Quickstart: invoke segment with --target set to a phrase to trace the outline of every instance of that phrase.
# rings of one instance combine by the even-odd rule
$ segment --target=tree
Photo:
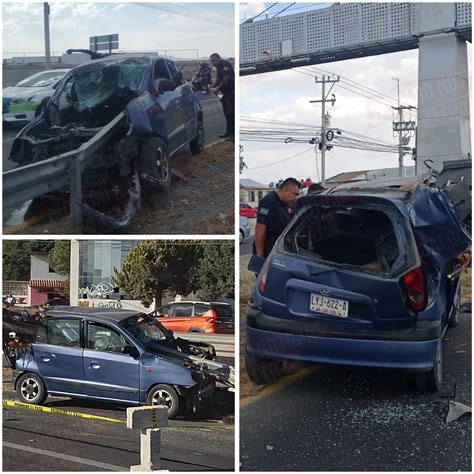
[[[69,240],[67,241],[63,240],[59,240],[54,242],[54,244],[48,254],[49,263],[52,269],[58,274],[68,276],[68,278],[65,282],[65,285],[63,289],[58,290],[59,294],[70,299],[70,248],[71,244]]]
[[[50,265],[56,273],[69,276],[70,274],[70,248],[71,246],[70,241],[60,240],[55,241],[53,246],[49,252],[48,256]]]
[[[177,294],[187,294],[198,289],[198,263],[203,251],[203,241],[190,241],[174,240],[164,241],[148,240],[134,246],[122,263],[122,270],[114,269],[114,280],[117,286],[128,293],[140,298],[143,305],[149,307],[155,299],[157,306],[161,306],[163,293],[167,291]]]
[[[199,263],[199,279],[200,285],[199,296],[207,300],[213,300],[220,297],[235,298],[234,263],[234,243],[230,241],[221,242],[217,241],[207,241],[204,245],[204,251]]]
[[[3,277],[3,281],[28,281],[30,278],[30,274],[32,245],[32,241],[20,240],[3,240],[3,269],[2,273]]]
[[[240,148],[238,149],[240,150],[239,157],[239,172],[242,173],[243,169],[248,167],[244,161],[243,152],[244,150],[242,145],[239,145]]]

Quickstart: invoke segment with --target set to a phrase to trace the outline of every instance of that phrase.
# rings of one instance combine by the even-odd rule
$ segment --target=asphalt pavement
[[[3,471],[25,471],[34,465],[36,471],[128,471],[131,465],[139,464],[139,431],[127,429],[125,424],[88,419],[60,414],[39,412],[13,407],[3,407]],[[223,406],[211,410],[170,421],[170,427],[162,429],[162,469],[174,471],[195,471],[234,470],[234,430],[232,425],[224,423],[222,419],[216,419],[219,411],[222,415]],[[126,407],[89,401],[56,397],[49,397],[46,406],[71,412],[102,416],[126,422]],[[229,404],[233,394],[219,390],[216,405]],[[10,390],[3,390],[3,399],[16,399],[14,392]]]
[[[447,382],[439,394],[421,394],[414,390],[410,376],[404,373],[361,370],[326,366],[312,366],[314,371],[302,378],[294,377],[292,382],[271,385],[252,400],[243,400],[240,415],[240,452],[241,471],[471,471],[471,414],[465,415],[455,421],[445,423],[450,399],[471,406],[471,313],[462,313],[459,326],[448,331],[443,345],[445,356],[444,375]]]

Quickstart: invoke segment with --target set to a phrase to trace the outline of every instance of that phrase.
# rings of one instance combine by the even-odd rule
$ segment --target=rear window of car
[[[211,306],[209,305],[196,304],[194,307],[194,316],[201,316],[207,312],[211,310]]]
[[[401,233],[388,213],[371,208],[349,207],[345,208],[329,207],[318,207],[314,206],[303,212],[285,235],[283,244],[284,250],[298,255],[305,258],[343,265],[354,266],[371,272],[390,273],[401,259],[403,255],[399,241]]]
[[[233,321],[234,317],[233,312],[231,306],[227,305],[213,305],[212,307],[217,314],[219,318],[219,319],[227,321]]]
[[[80,347],[80,320],[72,319],[46,319],[39,326],[36,334],[35,343],[40,344],[47,344],[65,347]]]

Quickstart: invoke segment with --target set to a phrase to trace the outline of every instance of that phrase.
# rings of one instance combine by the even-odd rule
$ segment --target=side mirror
[[[171,80],[167,79],[159,79],[158,84],[158,91],[157,91],[159,94],[170,91],[175,91],[176,87],[175,83]]]
[[[122,351],[123,354],[129,355],[133,357],[134,358],[138,358],[140,354],[138,350],[133,346],[125,346]]]
[[[248,270],[255,273],[259,274],[267,258],[255,255],[252,255],[248,265]]]

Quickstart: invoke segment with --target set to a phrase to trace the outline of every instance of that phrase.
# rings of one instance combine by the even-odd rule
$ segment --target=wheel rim
[[[168,178],[169,172],[168,160],[166,155],[160,146],[156,151],[156,171],[155,175],[158,180],[162,182],[166,182]]]
[[[174,405],[173,399],[171,395],[168,391],[161,389],[157,391],[153,394],[152,401],[152,405],[155,406],[166,406],[168,409],[168,411],[171,411]]]
[[[33,401],[38,398],[40,391],[40,387],[38,383],[34,378],[29,377],[21,383],[20,390],[22,395],[25,399],[29,401]]]
[[[201,150],[202,147],[203,149],[205,144],[204,141],[204,128],[202,122],[200,122],[198,126],[198,145]]]

